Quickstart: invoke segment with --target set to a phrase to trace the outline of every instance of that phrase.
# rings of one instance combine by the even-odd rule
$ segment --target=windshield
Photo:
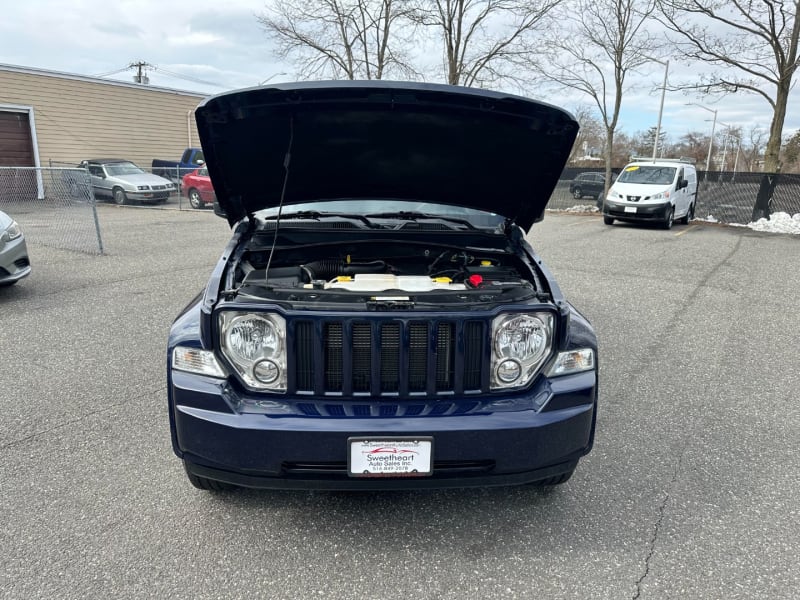
[[[621,183],[658,184],[663,185],[667,185],[673,182],[676,170],[675,167],[652,166],[634,165],[626,168],[620,175],[617,181]]]
[[[363,215],[409,212],[462,220],[477,228],[487,228],[494,229],[506,220],[501,216],[491,213],[463,207],[430,203],[393,200],[336,200],[334,201],[321,201],[313,203],[295,204],[283,207],[282,214],[288,214],[305,211],[340,214]],[[277,208],[274,207],[258,211],[257,215],[264,217],[273,217],[278,213]]]
[[[116,163],[109,165],[105,165],[106,172],[111,176],[141,174],[145,172],[133,163]]]

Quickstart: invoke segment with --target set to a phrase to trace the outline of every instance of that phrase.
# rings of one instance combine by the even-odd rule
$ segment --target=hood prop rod
[[[291,114],[289,120],[289,138],[286,152],[283,163],[285,172],[274,230],[273,241],[265,271],[265,280],[264,285],[268,287],[269,272],[277,240],[279,227],[285,195],[288,183],[289,173],[289,168],[291,160],[291,152],[293,144],[294,130],[294,115]]]

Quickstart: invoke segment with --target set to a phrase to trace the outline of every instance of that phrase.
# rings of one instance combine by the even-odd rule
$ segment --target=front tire
[[[573,469],[565,473],[556,476],[550,477],[540,481],[536,482],[536,486],[549,486],[560,485],[567,482],[571,478],[574,473],[575,469]]]
[[[574,198],[579,200],[583,197],[582,190],[582,189],[578,187],[576,188],[575,188],[573,192],[573,196]]]
[[[189,200],[190,206],[195,209],[203,209],[203,204],[202,199],[197,189],[191,188],[188,192],[187,196]]]
[[[236,486],[227,483],[209,479],[204,477],[198,476],[190,472],[188,467],[184,461],[184,467],[187,477],[192,485],[199,490],[216,492],[232,490],[236,488]]]
[[[613,225],[615,219],[609,216],[604,215],[603,217],[603,221],[605,225]]]
[[[669,230],[672,228],[674,221],[674,206],[669,211],[666,220],[662,223],[662,227],[667,230]]]
[[[128,200],[125,191],[121,188],[117,187],[114,188],[112,193],[113,195],[113,201],[118,205],[128,205]]]

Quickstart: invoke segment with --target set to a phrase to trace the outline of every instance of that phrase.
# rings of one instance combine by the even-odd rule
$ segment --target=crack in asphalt
[[[689,441],[694,436],[688,435],[685,439],[672,477],[666,487],[663,500],[658,509],[658,514],[649,543],[649,547],[644,563],[644,571],[636,583],[636,590],[631,600],[637,600],[641,597],[643,583],[650,573],[650,564],[654,554],[659,533],[665,517],[666,508],[671,496],[671,489],[676,482]],[[677,317],[689,306],[694,302],[702,290],[707,287],[709,282],[724,265],[739,251],[742,240],[741,236],[730,251],[712,268],[706,274],[676,310],[673,318],[668,322],[674,325],[667,327],[667,332],[678,323]],[[696,429],[697,425],[692,430]]]
[[[93,410],[71,420],[61,422],[58,424],[43,430],[34,432],[24,437],[1,444],[0,445],[0,450],[5,450],[12,447],[23,444],[40,436],[46,435],[64,428],[74,425],[94,416],[100,415],[118,409],[120,406],[131,403],[126,401],[99,409]],[[167,386],[161,386],[156,389],[133,398],[133,400],[143,399],[157,393],[166,392]]]
[[[631,600],[638,600],[642,592],[642,586],[650,571],[650,563],[654,554],[659,532],[665,516],[666,508],[671,496],[670,490],[677,480],[678,475],[682,464],[683,457],[688,446],[688,441],[683,447],[671,479],[665,492],[664,498],[659,507],[658,517],[654,526],[653,533],[649,542],[649,547],[647,555],[645,559],[644,572],[636,583],[636,591]]]

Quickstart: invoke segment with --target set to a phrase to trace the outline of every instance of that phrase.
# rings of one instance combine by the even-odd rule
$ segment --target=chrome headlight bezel
[[[285,392],[287,384],[286,326],[285,318],[273,313],[222,311],[219,315],[218,326],[220,351],[225,359],[239,376],[246,387],[255,390],[265,390],[277,392]]]
[[[493,391],[520,389],[529,386],[542,367],[549,359],[552,353],[555,321],[553,314],[549,312],[531,312],[529,313],[505,313],[495,318],[492,323],[492,346],[490,386]]]

